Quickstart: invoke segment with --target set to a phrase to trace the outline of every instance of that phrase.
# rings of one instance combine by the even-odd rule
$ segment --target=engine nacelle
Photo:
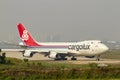
[[[51,51],[48,57],[51,58],[55,59],[57,55],[57,52]]]
[[[26,57],[32,57],[33,55],[33,54],[30,50],[26,50],[23,52],[23,56]]]

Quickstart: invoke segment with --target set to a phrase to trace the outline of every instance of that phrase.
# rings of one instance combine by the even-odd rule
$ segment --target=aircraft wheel
[[[100,61],[100,55],[98,55],[96,59],[98,61]]]
[[[100,61],[99,57],[98,59],[97,57],[97,61]]]
[[[56,58],[53,60],[62,60],[60,58]]]
[[[73,56],[71,59],[72,60],[76,60],[78,59]]]
[[[64,58],[64,60],[67,60],[67,58]]]

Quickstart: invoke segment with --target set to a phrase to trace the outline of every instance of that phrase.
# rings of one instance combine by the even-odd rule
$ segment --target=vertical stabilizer
[[[18,27],[19,35],[22,40],[25,44],[27,46],[40,46],[32,37],[28,31],[26,29],[20,22],[17,26]]]

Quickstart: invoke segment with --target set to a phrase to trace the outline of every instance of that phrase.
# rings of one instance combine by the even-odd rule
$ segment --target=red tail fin
[[[22,40],[26,45],[27,46],[40,46],[32,37],[28,31],[26,29],[20,22],[18,25],[18,29],[20,37]]]

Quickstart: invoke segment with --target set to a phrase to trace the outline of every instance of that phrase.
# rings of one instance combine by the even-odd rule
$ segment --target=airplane
[[[67,57],[71,57],[71,60],[77,60],[77,57],[80,56],[84,56],[88,58],[92,58],[96,57],[96,60],[99,61],[100,59],[100,55],[105,52],[108,51],[109,48],[99,40],[88,40],[77,42],[38,42],[35,40],[34,39],[28,31],[24,26],[22,23],[20,23],[17,25],[20,38],[21,39],[23,43],[20,44],[27,47],[28,48],[23,51],[22,52],[24,57],[31,57],[34,55],[32,54],[39,53],[44,54],[44,55],[49,57],[47,58],[51,58],[55,60],[67,60],[66,56]]]

